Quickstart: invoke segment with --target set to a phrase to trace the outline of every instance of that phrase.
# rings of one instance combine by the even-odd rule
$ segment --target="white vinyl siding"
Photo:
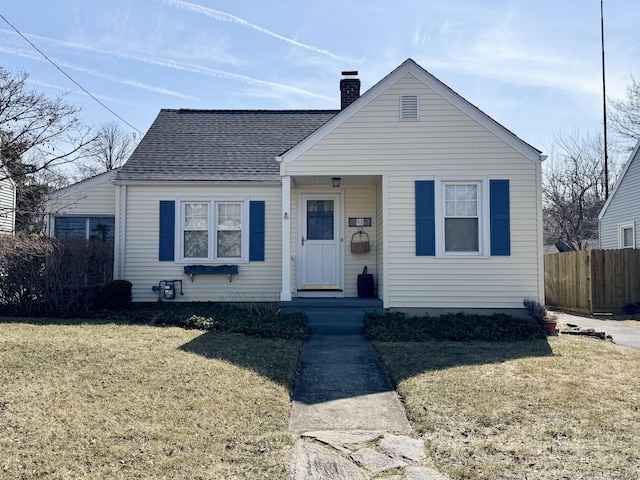
[[[284,168],[286,176],[325,175],[329,164],[334,176],[379,175],[386,178],[387,191],[383,189],[380,203],[386,212],[385,234],[388,244],[384,246],[387,257],[382,259],[384,283],[389,291],[378,291],[387,308],[521,308],[523,298],[541,296],[542,275],[539,265],[539,233],[542,227],[538,200],[541,194],[539,183],[540,162],[530,160],[411,75],[407,74],[341,125]],[[416,180],[435,180],[437,175],[453,175],[470,178],[474,176],[510,180],[511,256],[459,258],[416,257],[415,249],[415,196],[414,185]],[[398,119],[398,98],[404,93],[418,94],[420,122],[405,122]]]
[[[125,229],[126,236],[125,270],[121,277],[133,283],[132,293],[134,302],[157,302],[157,294],[150,288],[163,280],[181,279],[183,283],[183,294],[177,300],[187,302],[213,301],[232,302],[274,302],[279,300],[281,281],[281,197],[279,186],[247,186],[239,187],[223,186],[213,187],[208,185],[183,187],[179,186],[141,186],[129,185],[126,189],[126,201],[127,217]],[[242,263],[229,260],[226,264],[238,264],[238,273],[229,281],[226,275],[195,275],[192,283],[183,270],[185,263],[158,261],[159,237],[159,201],[164,200],[178,200],[188,194],[192,199],[209,197],[222,198],[236,198],[240,195],[250,200],[265,201],[265,261]],[[205,264],[195,259],[191,264]]]
[[[600,248],[607,249],[611,249],[622,248],[619,233],[619,225],[633,223],[635,223],[633,243],[637,249],[640,245],[640,233],[637,227],[640,223],[640,149],[637,150],[635,158],[628,160],[631,162],[625,172],[623,177],[609,201],[607,208],[603,213],[600,219],[599,225],[600,235]]]
[[[96,216],[104,214],[114,215],[115,211],[115,186],[107,180],[103,183],[51,201],[48,209],[51,213],[61,215],[81,215]]]
[[[0,234],[10,234],[14,232],[15,224],[15,186],[11,180],[7,179],[0,180]],[[0,170],[0,177],[5,176],[4,171]]]

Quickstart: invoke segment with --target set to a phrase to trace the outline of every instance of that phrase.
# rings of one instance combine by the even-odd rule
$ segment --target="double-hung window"
[[[210,221],[209,210],[210,204],[206,202],[185,202],[183,205],[184,229],[183,234],[183,254],[185,258],[209,258],[209,233]]]
[[[436,217],[440,226],[436,240],[436,250],[438,256],[481,256],[488,255],[488,248],[489,244],[488,235],[489,230],[488,223],[489,216],[487,208],[488,202],[488,180],[484,178],[473,177],[469,178],[439,177],[436,181]]]
[[[218,202],[216,205],[216,222],[217,228],[216,249],[218,258],[242,258],[242,204],[237,202],[229,203]]]
[[[479,232],[478,183],[445,183],[443,187],[444,191],[444,252],[479,252]]]
[[[180,259],[184,261],[208,261],[212,262],[243,261],[248,260],[248,234],[249,202],[245,199],[180,199],[180,214],[179,245]]]

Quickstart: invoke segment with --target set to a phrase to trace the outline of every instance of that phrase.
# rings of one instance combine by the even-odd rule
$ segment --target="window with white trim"
[[[619,227],[619,248],[635,248],[635,233],[634,222],[628,222],[630,223],[620,224]]]
[[[489,243],[488,234],[489,230],[488,195],[488,179],[481,177],[464,178],[460,177],[436,177],[436,214],[437,224],[441,227],[436,229],[436,256],[483,256],[488,255]]]
[[[244,261],[248,260],[249,238],[248,228],[249,210],[249,202],[245,199],[229,199],[218,198],[214,199],[180,199],[180,217],[177,221],[179,226],[178,250],[179,254],[178,258],[182,261],[198,261],[215,262]]]

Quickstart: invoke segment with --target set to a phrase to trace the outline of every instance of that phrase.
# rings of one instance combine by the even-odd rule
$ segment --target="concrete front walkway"
[[[640,328],[635,326],[627,325],[615,320],[606,320],[569,314],[562,312],[553,312],[557,313],[559,323],[576,325],[582,328],[591,328],[597,331],[604,332],[612,336],[614,343],[636,349],[640,350]]]
[[[304,345],[301,356],[300,370],[294,394],[289,429],[302,432],[312,430],[358,430],[396,432],[407,432],[411,429],[400,400],[382,368],[370,344],[362,337],[363,311],[357,308],[315,307],[305,309],[312,334],[310,340]]]

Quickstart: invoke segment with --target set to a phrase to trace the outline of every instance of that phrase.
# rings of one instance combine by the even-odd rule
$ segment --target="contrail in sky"
[[[138,81],[115,76],[113,75],[107,74],[88,68],[75,65],[65,62],[60,62],[59,64],[67,68],[87,74],[96,77],[141,89],[152,91],[158,93],[176,97],[184,99],[193,100],[194,96],[187,95],[161,87],[155,87]]]
[[[342,58],[329,51],[310,45],[304,44],[290,38],[283,36],[259,26],[251,23],[241,18],[224,12],[181,0],[163,0],[163,3],[175,6],[182,9],[193,12],[202,14],[221,21],[228,22],[237,23],[291,44],[320,54],[326,55],[339,60],[343,60]]]
[[[127,79],[99,72],[95,70],[65,62],[60,61],[56,61],[57,64],[69,69],[81,72],[92,76],[142,89],[180,98],[187,99],[193,99],[194,97],[160,87],[156,87],[134,80]],[[45,61],[41,56],[34,54],[30,51],[26,51],[22,49],[8,48],[0,45],[0,51],[12,55],[30,59],[36,61]]]
[[[104,50],[77,43],[70,42],[34,35],[29,35],[30,38],[45,42],[60,47],[86,51],[112,57],[116,57],[179,70],[220,78],[224,78],[248,84],[254,85],[287,91],[301,95],[328,100],[332,100],[331,98],[321,95],[296,87],[267,81],[254,78],[248,76],[188,63],[181,62],[170,59],[153,56],[146,54],[134,53],[111,50]],[[27,56],[27,53],[18,53],[17,49],[9,49],[0,45],[0,51],[17,55]],[[0,30],[0,34],[16,35],[11,32],[4,30]],[[175,94],[175,92],[166,91],[169,94]]]

